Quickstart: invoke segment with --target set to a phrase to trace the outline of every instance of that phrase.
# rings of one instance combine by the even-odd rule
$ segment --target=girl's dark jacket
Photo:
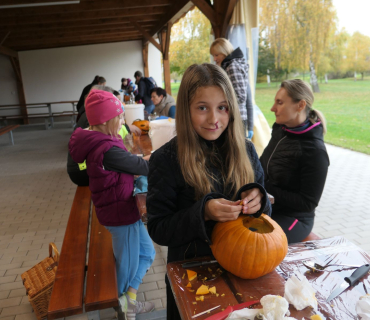
[[[148,231],[152,239],[159,245],[168,246],[168,262],[181,260],[210,255],[211,233],[217,221],[204,221],[204,207],[207,200],[219,198],[231,199],[232,195],[226,195],[222,194],[224,187],[222,183],[217,183],[213,192],[196,201],[194,189],[186,184],[179,165],[177,154],[177,136],[152,154],[149,165],[147,205],[148,219]],[[253,215],[257,217],[263,212],[270,215],[271,206],[263,187],[264,175],[254,145],[246,140],[246,148],[255,173],[255,183],[251,183],[244,186],[238,191],[236,199],[240,199],[240,192],[254,188],[259,188],[264,195],[261,204],[263,209]],[[210,171],[215,175],[218,181],[222,181],[220,172],[214,168]]]
[[[314,217],[315,213],[315,208],[317,207],[323,191],[326,179],[329,163],[329,159],[323,139],[323,128],[321,124],[315,126],[311,125],[309,130],[302,133],[297,133],[289,132],[282,126],[275,123],[273,126],[272,137],[268,145],[265,149],[260,159],[265,175],[265,187],[268,193],[275,197],[275,202],[272,206],[273,214],[273,218],[276,214],[294,217],[298,219],[302,217]]]

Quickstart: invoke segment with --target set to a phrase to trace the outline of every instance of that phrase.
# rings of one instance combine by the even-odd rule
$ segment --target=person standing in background
[[[90,91],[92,87],[93,86],[98,84],[99,77],[100,76],[96,75],[93,80],[89,85],[85,86],[82,92],[79,100],[76,107],[77,107],[77,111],[79,112],[81,107],[84,105],[85,98]]]
[[[145,110],[148,114],[152,113],[155,107],[151,99],[150,90],[153,89],[149,87],[149,82],[147,82],[151,80],[146,81],[141,71],[136,71],[134,75],[136,82],[138,86],[138,95],[136,96],[136,100],[140,100],[140,98],[145,106]]]
[[[92,84],[89,85],[84,88],[77,106],[78,115],[76,121],[77,122],[81,116],[85,111],[85,100],[92,87],[95,85],[105,86],[106,82],[106,80],[104,77],[96,76]],[[95,81],[95,79],[97,79],[96,82],[98,83],[94,83]],[[80,107],[79,105],[80,103]]]
[[[251,139],[253,135],[253,106],[251,98],[251,92],[248,81],[248,74],[249,66],[247,65],[242,52],[240,48],[234,49],[231,43],[226,38],[217,38],[212,44],[210,48],[210,52],[213,57],[216,64],[225,70],[231,81],[237,97],[240,113],[244,128],[245,134],[248,130],[247,138]],[[248,102],[248,95],[250,100]]]

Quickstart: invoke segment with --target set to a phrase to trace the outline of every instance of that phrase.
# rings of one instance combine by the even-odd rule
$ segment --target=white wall
[[[26,100],[27,103],[34,103],[78,100],[84,87],[92,81],[95,75],[104,76],[107,81],[106,85],[110,86],[117,90],[120,88],[120,78],[127,77],[132,79],[135,71],[139,70],[143,72],[142,41],[124,42],[72,47],[26,51],[19,52],[19,56]],[[150,74],[158,83],[162,83],[161,56],[159,52],[154,46],[150,45],[149,54],[149,68]],[[0,81],[1,88],[7,88],[4,97],[0,96],[0,104],[18,103],[18,95],[15,102],[7,92],[14,90],[11,78],[13,71],[6,72],[6,76],[1,76]],[[71,110],[71,104],[53,106],[53,111]],[[29,113],[47,112],[47,110],[32,109]],[[1,58],[0,63],[1,70],[5,64]]]
[[[149,42],[148,55],[149,75],[150,76],[154,78],[156,82],[159,87],[162,87],[163,77],[163,69],[161,59],[162,59],[162,55],[158,49],[153,45]]]

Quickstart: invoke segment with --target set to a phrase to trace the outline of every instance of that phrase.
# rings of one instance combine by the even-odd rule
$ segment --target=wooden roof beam
[[[12,44],[24,41],[32,40],[39,41],[43,40],[47,41],[51,39],[74,38],[78,36],[85,36],[104,35],[117,34],[117,33],[121,34],[126,33],[127,35],[136,34],[141,34],[141,32],[136,29],[129,29],[122,27],[124,28],[116,28],[101,30],[102,29],[90,30],[77,30],[74,32],[64,32],[62,31],[50,33],[44,33],[42,34],[36,33],[19,35],[18,37],[13,37],[8,40],[7,44]]]
[[[125,32],[120,31],[120,32],[96,34],[84,35],[77,35],[65,37],[59,37],[61,38],[51,36],[46,38],[30,38],[26,40],[19,41],[19,46],[36,45],[34,46],[44,43],[46,44],[51,43],[56,43],[54,42],[61,43],[66,43],[76,41],[82,41],[91,39],[92,40],[98,39],[113,38],[117,38],[119,37],[122,41],[127,38],[133,36],[137,38],[142,38],[140,32],[133,32],[129,34]],[[17,46],[15,42],[10,43],[13,48]]]
[[[173,4],[169,10],[167,12],[155,26],[156,27],[153,27],[149,33],[152,37],[156,34],[165,26],[170,22],[174,23],[178,19],[193,6],[192,2],[191,2],[187,0],[178,0],[175,2],[173,2]]]
[[[112,25],[104,26],[97,25],[90,27],[77,28],[59,29],[54,29],[50,30],[46,29],[37,30],[37,31],[28,32],[25,30],[22,32],[13,33],[11,37],[10,37],[8,41],[20,41],[24,38],[28,39],[29,38],[36,38],[48,36],[54,36],[59,37],[66,36],[69,34],[79,34],[83,33],[88,34],[97,32],[102,34],[102,32],[107,33],[119,31],[126,31],[128,32],[137,31],[136,27],[132,25]],[[145,23],[141,26],[148,31],[153,25],[153,23]]]
[[[118,37],[108,38],[106,37],[92,40],[76,41],[71,41],[67,43],[58,41],[59,42],[49,43],[38,43],[30,45],[24,46],[23,45],[18,48],[17,47],[18,51],[33,50],[45,49],[49,48],[68,47],[77,46],[90,45],[106,43],[123,42],[140,40],[142,36],[140,35],[136,37],[129,37],[125,39],[122,39],[122,37]]]
[[[4,9],[0,11],[0,17],[14,17],[25,16],[42,15],[53,14],[68,13],[81,12],[109,10],[117,10],[138,9],[145,10],[146,7],[159,7],[163,6],[165,7],[171,5],[171,0],[142,0],[138,1],[126,0],[104,0],[104,2],[96,1],[81,1],[80,4],[74,4],[58,6],[38,7]]]
[[[0,54],[1,54],[11,57],[18,59],[18,52],[9,48],[2,46],[0,46]]]
[[[134,18],[137,20],[145,19],[146,16],[151,15],[158,15],[159,17],[165,15],[167,11],[165,7],[150,7],[145,10],[139,9],[132,9],[117,11],[119,10],[107,10],[84,12],[73,13],[44,15],[27,17],[27,18],[21,16],[9,18],[0,18],[0,26],[7,27],[11,29],[10,27],[16,28],[20,26],[39,24],[41,20],[43,24],[44,23],[55,23],[56,21],[59,23],[65,23],[74,21],[95,20],[107,19],[120,18],[127,18],[125,19]]]
[[[211,23],[213,25],[218,23],[218,19],[217,14],[213,7],[212,6],[208,1],[204,0],[192,0],[192,3],[196,6],[197,6],[200,11],[206,16]]]
[[[151,43],[162,53],[163,53],[163,51],[159,43],[151,36],[149,32],[148,32],[143,28],[141,27],[139,23],[138,23],[132,19],[130,19],[131,23],[137,28],[144,37],[145,39]]]
[[[61,29],[63,30],[68,28],[73,29],[84,27],[88,28],[91,27],[102,27],[118,25],[131,25],[127,18],[116,18],[108,19],[104,18],[104,19],[89,20],[83,21],[64,22],[56,23],[55,21],[51,23],[46,23],[40,22],[40,24],[29,25],[6,27],[3,28],[4,31],[11,31],[13,35],[13,33],[18,33],[31,32],[38,31],[43,29],[50,30],[56,30]],[[145,25],[151,23],[149,24],[155,25],[159,19],[159,15],[148,15],[140,18],[140,23]]]

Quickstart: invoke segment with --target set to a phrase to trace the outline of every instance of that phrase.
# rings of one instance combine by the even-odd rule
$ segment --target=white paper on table
[[[299,273],[295,277],[295,275],[288,279],[285,285],[285,292],[284,296],[288,302],[294,306],[298,310],[302,310],[310,305],[317,312],[318,305],[317,300],[315,296],[316,291],[312,287],[305,276]]]
[[[295,318],[289,317],[284,317],[287,313],[289,316],[289,305],[285,298],[280,296],[272,295],[265,295],[260,301],[264,309],[252,309],[246,308],[232,312],[227,319],[235,320],[237,319],[250,320],[254,320],[257,314],[263,314],[263,320],[296,320]]]

